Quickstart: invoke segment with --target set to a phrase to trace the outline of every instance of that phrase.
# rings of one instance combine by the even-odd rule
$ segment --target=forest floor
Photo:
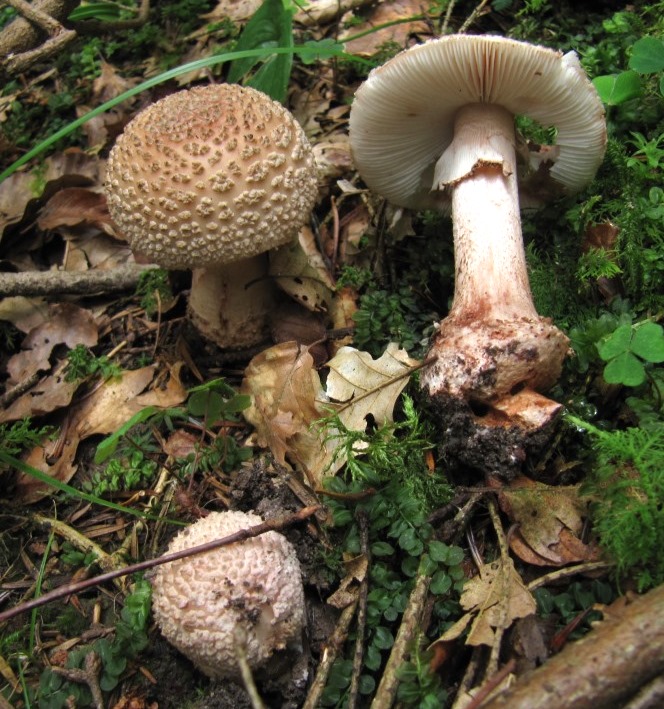
[[[226,709],[248,707],[578,707],[661,706],[663,660],[648,648],[663,646],[664,500],[664,193],[663,3],[551,2],[547,0],[320,2],[288,9],[280,0],[172,0],[149,3],[71,3],[52,2],[69,34],[55,51],[13,65],[10,53],[44,47],[44,34],[12,46],[15,9],[1,10],[0,182],[0,708]],[[454,291],[454,254],[449,213],[397,209],[365,186],[352,161],[348,125],[353,97],[370,72],[407,47],[457,32],[506,36],[578,55],[605,105],[608,134],[607,154],[595,180],[578,194],[557,198],[521,217],[534,305],[571,339],[561,376],[546,393],[556,414],[542,435],[524,436],[517,421],[473,401],[452,414],[419,386],[435,324],[448,313]],[[191,271],[160,269],[133,250],[109,213],[103,184],[109,152],[129,121],[147,106],[179,90],[227,81],[253,85],[287,105],[312,145],[318,176],[316,203],[295,244],[272,254],[268,281],[274,302],[262,341],[249,347],[220,347],[196,330],[188,305]],[[151,569],[125,569],[163,555],[176,531],[216,511],[254,511],[288,538],[301,565],[306,609],[303,636],[252,673],[233,680],[211,680],[162,637],[151,610]],[[555,130],[520,116],[516,124],[530,147],[555,142]],[[57,589],[59,596],[32,609],[23,605]],[[615,646],[634,648],[615,658]]]

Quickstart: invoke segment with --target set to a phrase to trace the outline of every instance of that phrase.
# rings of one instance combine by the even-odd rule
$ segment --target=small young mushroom
[[[281,533],[270,532],[207,552],[190,556],[159,566],[152,580],[153,592],[153,611],[163,636],[210,678],[237,678],[240,674],[235,646],[241,640],[244,645],[242,650],[253,670],[266,666],[275,651],[300,647],[304,618],[304,596],[299,563],[294,548]],[[261,523],[262,519],[255,514],[236,511],[212,512],[179,533],[170,543],[167,554],[213,541]]]
[[[458,405],[486,437],[487,427],[519,428],[528,435],[545,430],[554,419],[561,406],[540,395],[557,381],[568,349],[568,339],[549,319],[538,316],[530,292],[520,222],[518,176],[529,204],[537,203],[545,193],[574,193],[590,182],[602,160],[607,139],[602,103],[573,51],[566,54],[497,36],[451,35],[411,48],[374,70],[356,93],[350,116],[351,143],[355,165],[368,186],[397,205],[413,208],[444,207],[451,201],[455,257],[455,292],[450,314],[439,324],[428,355],[434,362],[423,371],[422,385],[447,414]],[[514,118],[521,114],[557,131],[556,146],[531,154],[515,131]],[[515,443],[508,457],[516,464],[524,451]]]
[[[268,333],[268,314],[275,299],[272,284],[267,277],[266,252],[293,240],[311,212],[317,193],[317,177],[312,150],[299,124],[285,108],[257,90],[228,84],[201,86],[169,95],[146,108],[128,124],[109,155],[105,188],[111,216],[134,249],[165,268],[194,269],[189,307],[192,320],[203,335],[225,348],[242,348],[258,344]]]

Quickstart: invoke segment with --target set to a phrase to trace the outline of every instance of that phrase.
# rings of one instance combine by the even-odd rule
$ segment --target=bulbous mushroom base
[[[517,474],[527,456],[544,446],[553,432],[561,405],[538,393],[548,389],[557,381],[568,349],[568,338],[547,319],[537,317],[508,321],[498,319],[462,325],[451,316],[441,323],[426,359],[434,360],[422,373],[422,386],[428,394],[441,422],[443,450],[448,457],[476,469],[512,477]]]

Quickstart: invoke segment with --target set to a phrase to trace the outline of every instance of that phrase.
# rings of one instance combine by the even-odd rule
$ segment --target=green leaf
[[[292,21],[293,11],[286,9],[283,0],[264,0],[245,27],[237,42],[236,49],[240,51],[260,48],[293,47]],[[292,62],[292,54],[280,54],[270,56],[246,84],[265,93],[275,100],[283,103],[286,97]],[[228,83],[238,83],[251,72],[258,60],[252,57],[235,60],[229,68]]]
[[[465,554],[462,548],[457,546],[453,546],[449,548],[447,562],[448,566],[453,567],[459,566],[462,562],[465,556]]]
[[[448,556],[451,548],[445,543],[438,541],[431,541],[429,545],[429,554],[434,561],[441,563],[448,564]]]
[[[664,70],[664,43],[660,40],[654,37],[646,36],[636,41],[632,48],[632,54],[629,61],[629,68],[641,74],[649,74],[658,72]]]
[[[651,363],[659,363],[664,362],[664,329],[658,324],[651,322],[647,322],[635,328],[631,344],[631,351],[644,360]]]
[[[602,101],[606,104],[612,106],[618,105],[624,102],[637,97],[641,95],[642,90],[640,78],[636,71],[631,70],[615,75],[611,75],[599,76],[593,79],[593,83]]]
[[[116,3],[102,2],[93,2],[76,8],[68,15],[68,20],[73,21],[95,20],[105,22],[118,21],[121,17],[121,9]]]
[[[327,38],[320,40],[309,40],[303,43],[303,47],[314,51],[313,54],[301,52],[296,48],[296,52],[303,64],[312,64],[318,61],[324,61],[344,53],[344,45],[331,38]]]
[[[371,553],[375,556],[381,557],[385,556],[389,556],[394,554],[394,548],[389,543],[383,542],[377,542],[371,545]]]
[[[641,361],[630,352],[626,352],[611,360],[604,369],[603,376],[606,382],[612,384],[620,384],[633,387],[638,386],[644,382],[646,378],[645,369]]]
[[[384,650],[386,649],[390,649],[394,643],[394,637],[388,628],[379,625],[376,629],[373,641],[373,644],[377,647]]]
[[[430,592],[436,595],[442,595],[448,592],[452,585],[452,578],[446,573],[442,571],[439,571],[433,576],[430,587]]]
[[[101,442],[98,446],[95,454],[94,461],[97,465],[104,462],[114,454],[121,438],[134,426],[145,421],[158,411],[157,407],[153,406],[149,406],[136,413],[123,426]]]
[[[373,693],[375,689],[376,685],[375,679],[369,675],[364,674],[360,676],[359,685],[359,690],[360,694],[367,695]]]
[[[610,335],[598,345],[597,349],[600,356],[604,361],[608,361],[622,354],[630,351],[631,347],[631,342],[633,333],[631,324],[626,324],[620,326]]]

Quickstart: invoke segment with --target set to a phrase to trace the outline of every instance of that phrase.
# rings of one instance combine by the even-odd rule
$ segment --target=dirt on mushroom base
[[[550,425],[529,430],[520,426],[488,420],[495,416],[489,409],[478,405],[474,410],[466,400],[456,398],[427,396],[428,403],[440,424],[440,448],[443,458],[487,474],[497,475],[506,479],[513,479],[521,472],[525,461],[540,452],[550,443],[557,418],[552,420]]]

